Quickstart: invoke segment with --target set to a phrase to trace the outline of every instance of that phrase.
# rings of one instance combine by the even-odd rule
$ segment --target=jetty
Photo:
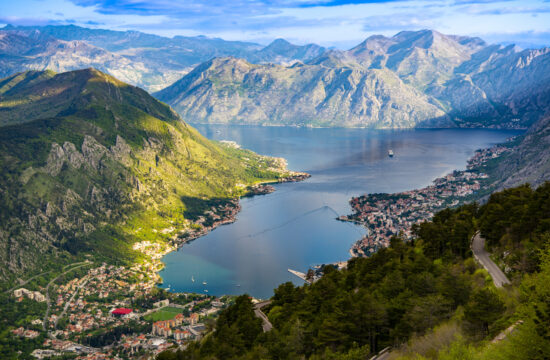
[[[291,269],[287,269],[288,271],[289,272],[293,274],[300,278],[304,281],[311,284],[312,283],[316,281],[320,278],[318,275],[314,275],[313,279],[311,280],[307,280],[307,275],[304,273]]]

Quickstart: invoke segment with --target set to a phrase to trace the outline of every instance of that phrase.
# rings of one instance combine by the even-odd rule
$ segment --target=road
[[[378,352],[375,356],[374,356],[369,360],[386,360],[390,358],[390,347],[387,347],[382,350]]]
[[[69,269],[65,271],[50,281],[47,285],[45,292],[47,307],[44,317],[42,326],[44,331],[48,330],[47,329],[47,326],[48,318],[51,306],[51,302],[49,294],[49,291],[52,284],[56,281],[62,276],[74,270],[82,267],[85,266],[93,264],[92,262],[84,261],[85,262],[74,263],[69,265],[83,264]],[[65,268],[68,266],[64,267]]]
[[[473,236],[471,246],[475,259],[488,271],[491,276],[496,287],[502,287],[503,285],[510,284],[509,280],[506,276],[494,262],[490,259],[489,254],[484,248],[485,244],[485,239],[481,236],[479,231]]]
[[[264,332],[268,332],[268,331],[272,330],[273,327],[266,315],[261,311],[262,308],[271,304],[271,300],[266,301],[260,302],[254,305],[254,310],[255,316],[261,319],[263,323],[262,326]]]
[[[62,313],[56,318],[54,325],[54,329],[56,329],[59,320],[64,317],[67,310],[70,305],[73,301],[78,292],[88,283],[89,279],[87,277],[77,288],[73,293],[69,300],[65,303]]]
[[[17,285],[5,291],[5,293],[9,293],[15,290],[16,289],[23,287],[25,285],[36,278],[37,278],[51,272],[51,270],[44,272],[34,276],[26,280],[21,282]]]

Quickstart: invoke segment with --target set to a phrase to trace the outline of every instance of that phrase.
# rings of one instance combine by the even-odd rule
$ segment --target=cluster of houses
[[[20,327],[12,331],[12,333],[16,336],[32,339],[33,339],[39,336],[39,332],[37,331],[32,330],[23,328],[24,327]]]
[[[40,302],[45,302],[46,298],[43,294],[38,291],[31,291],[24,288],[20,288],[13,291],[14,296],[17,300],[18,301],[22,301],[24,297]]]
[[[154,335],[165,337],[173,337],[177,340],[182,340],[201,335],[195,332],[193,326],[198,323],[199,317],[198,313],[193,313],[186,319],[183,314],[178,314],[172,319],[153,322],[152,333]],[[182,325],[185,322],[192,326],[184,328],[179,329],[177,327]]]
[[[338,218],[343,221],[350,221],[364,225],[368,230],[367,235],[354,244],[350,250],[351,256],[368,256],[380,249],[388,246],[392,237],[400,234],[406,239],[410,239],[413,235],[411,229],[413,225],[431,219],[435,213],[446,207],[456,206],[481,189],[481,182],[489,176],[476,170],[484,163],[499,156],[509,149],[501,146],[497,146],[489,149],[478,150],[468,162],[467,171],[456,171],[443,177],[434,180],[433,184],[424,188],[392,194],[371,194],[353,198],[350,201],[354,214]]]

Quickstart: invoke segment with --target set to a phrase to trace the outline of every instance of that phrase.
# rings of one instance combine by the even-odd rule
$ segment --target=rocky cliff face
[[[141,89],[128,85],[94,69],[58,74],[47,72],[26,72],[0,81],[0,232],[0,280],[10,279],[26,271],[42,269],[51,260],[65,262],[84,253],[109,261],[124,261],[134,256],[130,244],[136,240],[162,240],[170,236],[176,236],[190,225],[185,214],[197,210],[193,207],[212,198],[231,198],[243,192],[242,184],[279,178],[270,160],[247,151],[225,148],[207,140],[190,127],[169,107],[153,98]],[[172,234],[161,230],[174,228],[179,231]]]
[[[513,46],[505,47],[485,44],[481,39],[445,35],[429,30],[402,32],[392,37],[374,36],[348,51],[325,50],[318,56],[304,63],[297,63],[290,66],[256,65],[230,58],[204,63],[179,81],[156,95],[170,104],[187,120],[195,122],[273,124],[292,124],[322,126],[401,127],[423,126],[428,127],[504,127],[513,128],[528,127],[549,109],[548,94],[550,67],[549,49],[521,51]]]

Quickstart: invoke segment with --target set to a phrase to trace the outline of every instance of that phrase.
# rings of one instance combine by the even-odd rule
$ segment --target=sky
[[[203,35],[231,40],[249,41],[266,44],[277,38],[284,38],[296,44],[316,43],[324,46],[344,49],[354,46],[370,35],[379,34],[390,36],[402,30],[432,29],[448,34],[478,36],[491,43],[515,43],[522,47],[541,47],[550,45],[550,0],[415,0],[409,1],[369,0],[171,0],[0,0],[0,24],[27,25],[55,25],[72,24],[86,27],[119,30],[134,30],[166,36],[182,35],[187,36]]]

